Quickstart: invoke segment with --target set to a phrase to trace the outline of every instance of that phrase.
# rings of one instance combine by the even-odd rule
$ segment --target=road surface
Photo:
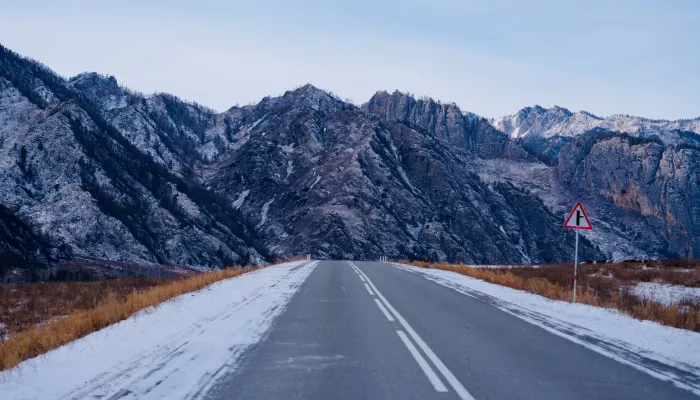
[[[618,362],[502,311],[489,304],[387,264],[365,262],[323,261],[314,270],[277,320],[266,338],[247,352],[238,369],[219,379],[207,395],[209,399],[498,399],[697,399],[691,393]]]

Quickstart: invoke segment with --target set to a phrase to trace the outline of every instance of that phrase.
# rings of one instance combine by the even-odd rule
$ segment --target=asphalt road
[[[599,354],[502,311],[488,304],[418,276],[385,264],[365,262],[323,261],[316,268],[276,322],[267,338],[248,351],[236,372],[222,378],[207,395],[209,399],[540,399],[696,399],[691,393]]]

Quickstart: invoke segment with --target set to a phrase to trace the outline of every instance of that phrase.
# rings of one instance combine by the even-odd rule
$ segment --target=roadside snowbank
[[[483,281],[448,271],[421,268],[402,264],[394,263],[395,267],[421,275],[430,280],[491,304],[502,310],[609,357],[631,366],[658,378],[672,382],[677,386],[691,391],[700,396],[700,333],[663,326],[655,322],[637,320],[614,310],[604,309],[586,305],[550,300],[540,296]]]
[[[25,399],[100,398],[140,399],[149,398],[197,398],[204,394],[218,377],[236,367],[236,362],[245,349],[259,341],[268,331],[273,321],[285,308],[292,296],[317,264],[302,261],[277,265],[217,283],[197,292],[186,294],[36,358],[28,360],[8,371],[0,372],[0,400]]]

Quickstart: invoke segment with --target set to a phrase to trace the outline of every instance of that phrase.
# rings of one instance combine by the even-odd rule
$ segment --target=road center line
[[[353,269],[360,278],[363,283],[367,282],[366,281],[362,274],[360,272],[358,268],[352,263],[348,261],[348,262]]]
[[[393,322],[395,321],[393,317],[387,310],[384,306],[379,300],[375,298],[374,300],[380,309],[387,319],[388,321]]]
[[[374,294],[372,290],[368,284],[366,282],[364,285],[371,296],[374,296]]]
[[[366,274],[353,264],[351,264],[364,276],[379,298],[384,304],[388,310],[392,313],[416,343],[432,362],[450,384],[458,395],[463,400],[475,400],[454,375],[432,350],[413,329],[408,323],[386,299],[368,277]]]
[[[397,329],[397,333],[401,340],[407,348],[431,383],[437,392],[446,392],[448,391],[446,387],[437,375],[424,358],[409,339],[403,331]]]

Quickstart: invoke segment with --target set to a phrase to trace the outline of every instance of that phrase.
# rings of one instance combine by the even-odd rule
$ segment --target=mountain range
[[[581,251],[584,259],[700,257],[700,169],[697,120],[669,122],[619,116],[604,119],[559,108],[525,108],[515,115],[492,121],[431,99],[418,99],[400,92],[379,92],[359,107],[308,84],[275,97],[265,97],[258,103],[221,112],[166,94],[143,95],[120,86],[115,78],[88,72],[66,80],[41,64],[0,46],[0,260],[0,269],[20,268],[39,269],[75,260],[106,260],[149,265],[176,265],[214,269],[235,264],[257,264],[309,253],[318,258],[375,259],[379,257],[445,260],[484,264],[557,262],[573,259],[573,233],[562,228],[563,219],[575,200],[582,200],[596,229],[582,236]]]
[[[523,108],[515,114],[490,120],[494,127],[505,133],[514,139],[534,136],[547,138],[556,137],[574,137],[596,129],[622,133],[640,137],[655,137],[667,144],[678,144],[687,143],[695,145],[700,144],[700,118],[676,120],[675,121],[650,119],[625,115],[615,115],[604,118],[595,115],[586,111],[572,112],[565,108],[554,106],[549,109],[537,106]]]

